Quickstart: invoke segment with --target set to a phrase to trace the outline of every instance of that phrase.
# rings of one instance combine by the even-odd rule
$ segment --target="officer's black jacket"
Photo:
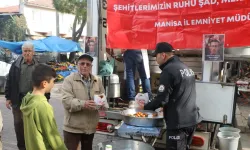
[[[194,72],[190,69],[183,63],[179,59],[177,56],[173,56],[165,63],[160,66],[162,72],[160,76],[160,83],[157,94],[156,98],[149,103],[144,106],[144,110],[154,110],[160,107],[163,107],[165,122],[166,120],[167,129],[178,129],[195,125],[201,121],[201,117],[199,114],[199,110],[196,104],[196,95],[195,80],[195,76]]]

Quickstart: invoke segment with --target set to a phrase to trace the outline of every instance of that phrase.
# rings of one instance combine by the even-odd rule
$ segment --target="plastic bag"
[[[97,110],[101,108],[101,106],[104,106],[104,108],[109,108],[109,107],[106,96],[104,95],[106,94],[101,94],[99,95],[94,95],[94,102],[95,102],[97,106],[96,110],[97,108]]]
[[[109,59],[111,60],[103,61],[105,60],[100,61],[99,66],[99,75],[104,76],[108,76],[112,74],[113,74],[114,66],[114,59]]]
[[[136,108],[142,105],[144,105],[148,103],[149,102],[149,98],[148,93],[138,93],[135,98],[135,106]]]

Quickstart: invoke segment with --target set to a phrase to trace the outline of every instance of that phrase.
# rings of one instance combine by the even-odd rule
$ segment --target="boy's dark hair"
[[[38,87],[40,87],[41,82],[44,81],[51,82],[49,81],[53,78],[56,78],[56,71],[54,69],[47,65],[42,64],[38,64],[40,65],[37,65],[32,73],[32,78],[33,86]]]

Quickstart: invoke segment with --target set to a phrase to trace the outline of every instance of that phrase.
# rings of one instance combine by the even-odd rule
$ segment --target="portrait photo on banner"
[[[98,52],[98,38],[96,37],[85,37],[85,53],[86,53],[92,56],[92,57],[96,57]]]
[[[224,51],[225,35],[223,34],[204,34],[203,37],[203,61],[217,61],[221,62],[224,61]]]

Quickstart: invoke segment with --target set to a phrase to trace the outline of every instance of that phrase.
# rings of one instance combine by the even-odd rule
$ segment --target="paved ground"
[[[240,128],[243,133],[250,133],[250,130],[247,124],[248,120],[248,117],[250,113],[250,103],[246,103],[238,102],[237,105],[238,109],[236,109],[236,124],[238,127],[239,128]]]
[[[6,108],[5,105],[5,99],[3,95],[0,95],[0,110],[2,111],[4,127],[2,141],[3,139],[3,150],[17,150],[16,143],[15,132],[14,134],[13,117],[11,111]],[[250,113],[250,104],[246,104],[242,102],[240,104],[239,102],[236,112],[236,120],[238,128],[240,128],[242,132],[241,135],[241,144],[242,150],[250,150],[250,132],[248,127],[247,126],[247,118]],[[55,116],[59,129],[59,130],[62,135],[62,129],[63,117],[64,113],[63,112],[63,108],[60,99],[60,95],[55,93],[59,92],[57,90],[58,84],[53,91],[51,98],[50,104],[54,107]],[[109,140],[115,140],[120,138],[115,138],[111,136],[105,136],[97,134],[95,136],[93,145],[95,145],[100,142],[103,142]]]
[[[250,115],[250,100],[243,99],[239,98],[237,101],[236,116],[236,124],[237,128],[241,129],[241,140],[240,138],[241,143],[240,143],[242,150],[250,150],[250,130],[247,124],[248,120],[248,116]]]

